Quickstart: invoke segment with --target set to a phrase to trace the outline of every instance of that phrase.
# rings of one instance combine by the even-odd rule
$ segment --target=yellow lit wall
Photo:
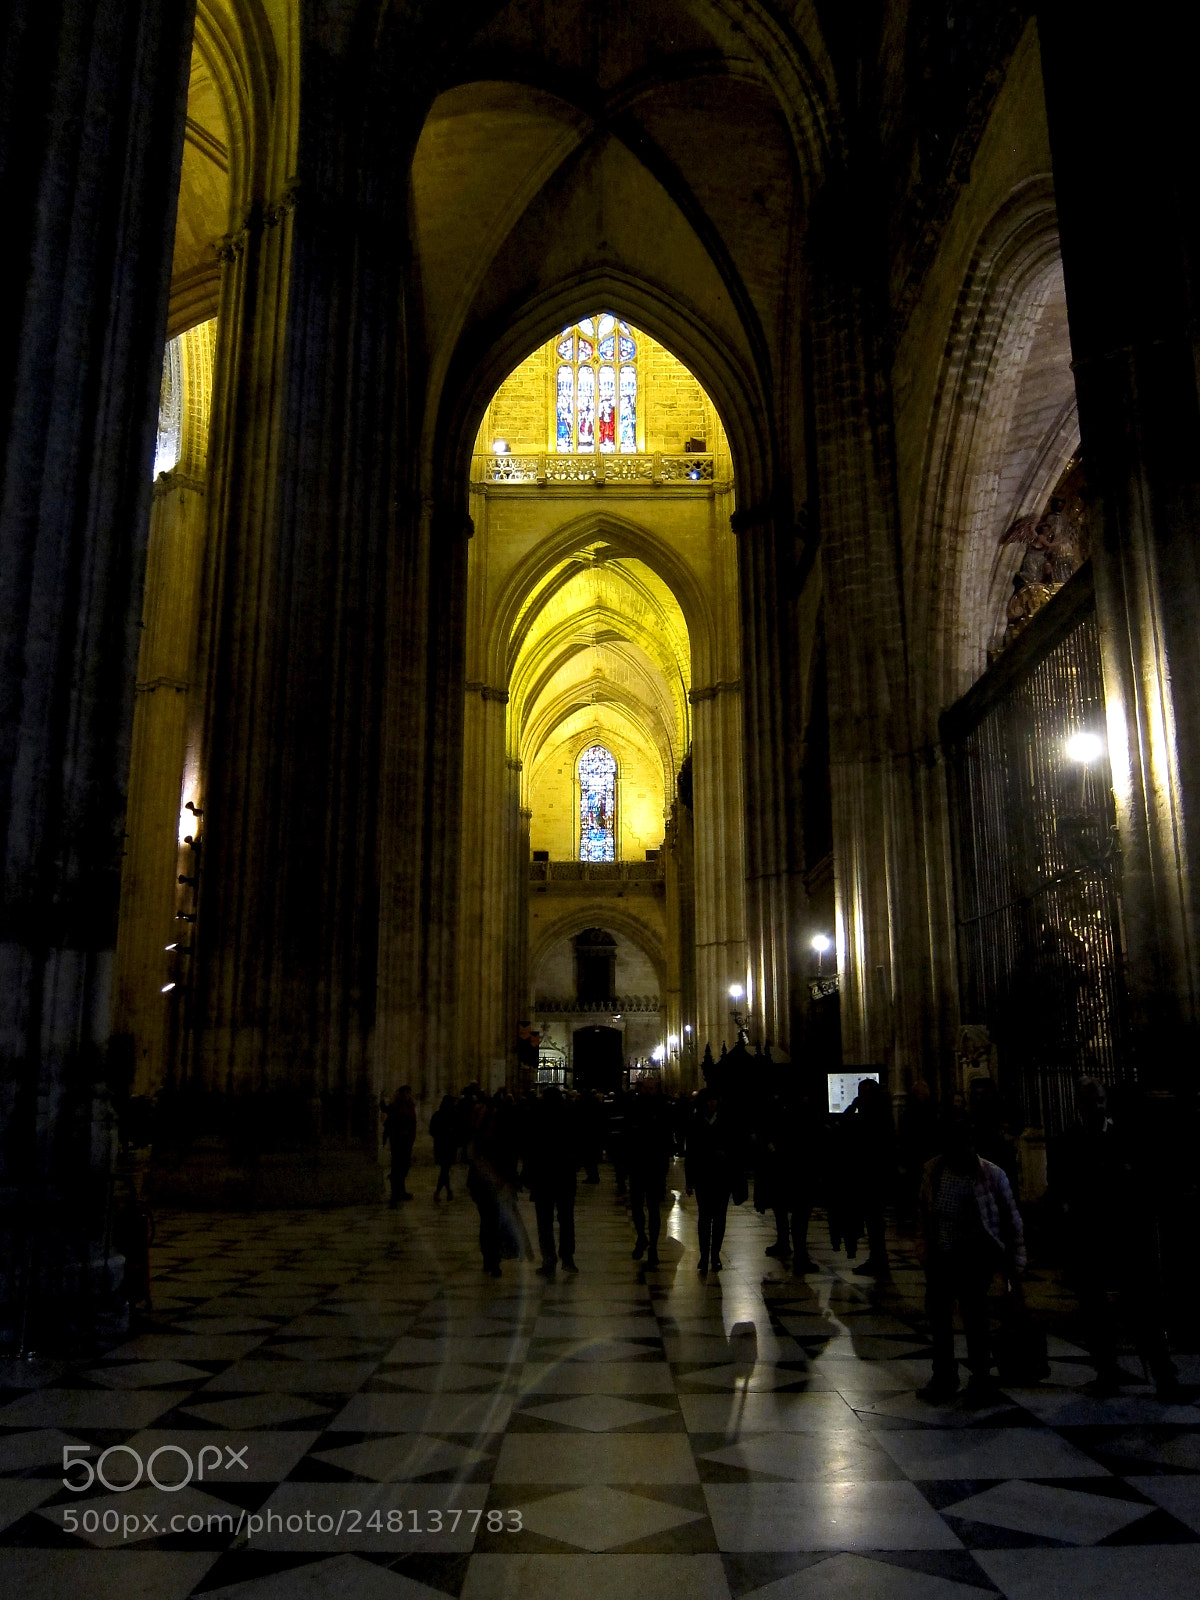
[[[568,861],[578,857],[578,798],[577,765],[580,752],[595,742],[606,746],[617,760],[617,859],[644,860],[646,850],[660,848],[663,842],[666,780],[661,761],[645,733],[610,706],[584,708],[563,722],[534,764],[527,793],[531,813],[530,849],[549,851],[551,860]]]
[[[714,407],[695,377],[670,352],[644,332],[633,330],[638,345],[639,447],[647,452],[681,453],[688,438],[704,439],[709,450],[728,455],[728,445]],[[497,390],[483,422],[475,450],[486,454],[497,437],[505,440],[513,454],[545,452],[554,448],[554,377],[558,362],[554,340],[550,340],[520,364]]]

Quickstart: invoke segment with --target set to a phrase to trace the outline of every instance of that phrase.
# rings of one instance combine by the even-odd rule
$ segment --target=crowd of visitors
[[[693,1095],[670,1096],[652,1076],[621,1092],[483,1092],[477,1084],[442,1099],[429,1124],[437,1173],[434,1201],[453,1200],[452,1168],[465,1162],[485,1272],[499,1278],[503,1259],[534,1259],[517,1202],[524,1189],[534,1205],[542,1277],[576,1272],[576,1183],[599,1184],[602,1159],[612,1164],[616,1199],[627,1201],[633,1230],[632,1259],[656,1269],[667,1193],[695,1196],[700,1273],[720,1273],[728,1207],[748,1200],[773,1219],[775,1236],[764,1252],[801,1275],[820,1271],[809,1250],[814,1214],[823,1211],[832,1251],[844,1250],[855,1274],[884,1283],[889,1275],[886,1217],[913,1231],[925,1272],[933,1372],[922,1398],[943,1402],[960,1388],[954,1341],[955,1306],[965,1335],[969,1398],[988,1398],[994,1358],[1007,1381],[1037,1381],[1048,1373],[1044,1341],[1026,1316],[1021,1283],[1026,1264],[1025,1229],[1015,1196],[1016,1150],[990,1079],[973,1085],[970,1098],[939,1107],[925,1083],[913,1084],[896,1124],[889,1093],[874,1077],[864,1077],[846,1111],[834,1115],[803,1076],[746,1052],[738,1065],[706,1061],[706,1086]],[[1040,1225],[1077,1296],[1082,1335],[1097,1373],[1091,1391],[1107,1395],[1138,1379],[1117,1360],[1121,1328],[1127,1327],[1143,1367],[1164,1400],[1182,1393],[1168,1348],[1157,1218],[1132,1118],[1114,1117],[1104,1085],[1084,1077],[1077,1086],[1077,1123],[1050,1149],[1049,1194],[1040,1201]],[[383,1108],[394,1207],[406,1200],[418,1120],[410,1091],[404,1087]],[[989,1296],[999,1282],[1003,1289],[1001,1333],[991,1337]]]

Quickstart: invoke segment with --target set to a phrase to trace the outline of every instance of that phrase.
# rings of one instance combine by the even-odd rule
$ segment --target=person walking
[[[559,1089],[549,1088],[532,1110],[523,1165],[523,1176],[535,1208],[542,1263],[536,1272],[543,1277],[554,1277],[559,1260],[567,1272],[576,1272],[574,1211],[578,1168],[581,1160],[579,1119],[576,1106],[567,1101]],[[556,1249],[555,1216],[559,1224]]]
[[[933,1345],[932,1381],[918,1392],[921,1399],[937,1403],[952,1397],[960,1386],[954,1349],[953,1311],[957,1300],[967,1343],[968,1399],[986,1399],[993,1394],[987,1294],[995,1274],[999,1271],[1015,1286],[1025,1263],[1023,1224],[1004,1170],[976,1155],[969,1118],[959,1110],[949,1120],[942,1154],[933,1158],[925,1168],[918,1204],[919,1228],[918,1246],[923,1256],[926,1276],[926,1305]]]
[[[808,1251],[808,1233],[812,1212],[824,1180],[826,1160],[824,1116],[808,1090],[797,1089],[791,1097],[783,1101],[780,1108],[787,1159],[780,1167],[774,1205],[778,1245],[783,1247],[771,1252],[785,1259],[791,1254],[793,1274],[801,1276],[821,1270]]]
[[[659,1265],[657,1245],[661,1229],[661,1207],[666,1191],[666,1181],[673,1149],[673,1136],[668,1107],[661,1094],[657,1079],[642,1078],[627,1104],[626,1141],[631,1213],[637,1235],[632,1258],[639,1261],[645,1256],[647,1266],[653,1268]]]
[[[615,1187],[615,1198],[620,1199],[627,1195],[628,1162],[628,1107],[631,1096],[625,1091],[619,1089],[613,1093],[607,1109],[607,1125],[606,1146],[608,1157],[614,1167]]]
[[[685,1126],[685,1180],[688,1194],[697,1198],[699,1247],[698,1271],[721,1271],[720,1252],[726,1228],[728,1206],[735,1181],[741,1174],[737,1165],[735,1142],[720,1096],[712,1089],[704,1089],[699,1096]]]
[[[435,1162],[438,1167],[438,1176],[434,1196],[435,1204],[439,1200],[444,1187],[447,1201],[454,1199],[451,1188],[451,1170],[456,1157],[460,1141],[460,1124],[458,1104],[453,1094],[446,1094],[430,1121],[429,1129],[433,1144]]]
[[[390,1104],[380,1101],[384,1117],[383,1142],[390,1146],[391,1159],[390,1170],[391,1206],[396,1209],[401,1202],[414,1198],[406,1189],[407,1178],[411,1165],[417,1127],[417,1118],[411,1090],[406,1084],[399,1088]]]
[[[504,1169],[505,1164],[498,1127],[496,1107],[481,1096],[472,1101],[467,1188],[479,1214],[479,1242],[484,1272],[495,1279],[501,1276],[501,1242],[500,1197],[505,1182]]]

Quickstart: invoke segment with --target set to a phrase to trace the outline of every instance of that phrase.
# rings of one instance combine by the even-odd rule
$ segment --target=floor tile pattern
[[[617,1593],[625,1600],[1035,1600],[1175,1600],[1200,1594],[1200,1408],[1158,1405],[1148,1387],[1102,1401],[1083,1389],[1092,1372],[1070,1336],[1070,1300],[1048,1275],[1031,1292],[1051,1320],[1052,1381],[981,1405],[928,1405],[915,1395],[930,1373],[920,1270],[903,1236],[893,1235],[894,1277],[878,1286],[813,1239],[820,1271],[801,1278],[763,1252],[771,1230],[749,1205],[732,1211],[721,1274],[697,1272],[694,1202],[676,1196],[658,1270],[632,1260],[629,1215],[607,1170],[600,1186],[580,1189],[578,1274],[542,1280],[528,1263],[507,1263],[499,1282],[481,1274],[470,1203],[251,1215],[161,1215],[154,1264],[154,1315],[127,1340],[98,1358],[0,1363],[0,1591],[10,1600],[189,1600],[565,1600]],[[94,1468],[106,1449],[100,1477],[79,1493],[62,1487],[64,1446]]]

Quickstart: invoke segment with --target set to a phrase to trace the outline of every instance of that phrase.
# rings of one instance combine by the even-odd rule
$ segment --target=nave
[[[435,1208],[429,1168],[414,1170],[412,1205],[249,1215],[161,1214],[153,1257],[153,1312],[141,1332],[97,1360],[5,1363],[0,1401],[0,1591],[13,1600],[114,1600],[141,1593],[163,1600],[350,1600],[563,1600],[614,1593],[626,1600],[976,1600],[996,1592],[1014,1600],[1180,1600],[1200,1592],[1200,1409],[1156,1403],[1148,1386],[1105,1401],[1082,1392],[1093,1371],[1069,1339],[1071,1298],[1050,1274],[1031,1273],[1029,1303],[1051,1331],[1052,1380],[983,1408],[926,1405],[914,1395],[931,1371],[920,1311],[924,1279],[907,1238],[892,1233],[893,1279],[877,1287],[855,1275],[814,1218],[810,1242],[822,1271],[801,1280],[762,1253],[773,1232],[749,1202],[731,1210],[720,1275],[697,1273],[695,1201],[679,1194],[664,1221],[661,1268],[651,1272],[630,1258],[633,1231],[608,1169],[578,1196],[578,1276],[537,1277],[533,1262],[506,1261],[499,1282],[481,1273],[474,1209],[464,1191]],[[63,1446],[90,1464],[116,1444],[101,1471],[118,1489],[63,1490]],[[126,1481],[163,1445],[153,1475],[177,1483],[208,1446],[200,1478],[174,1493]],[[1200,1377],[1195,1355],[1179,1361],[1184,1380]]]

